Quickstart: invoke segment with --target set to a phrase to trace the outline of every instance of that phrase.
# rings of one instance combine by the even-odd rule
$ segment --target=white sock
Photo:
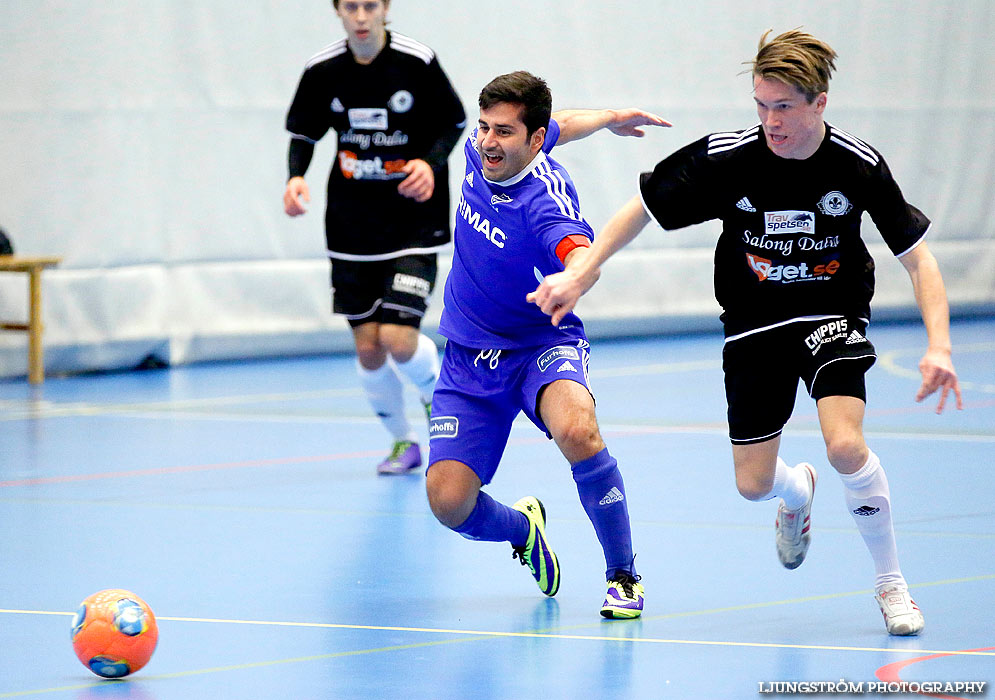
[[[870,451],[867,462],[855,474],[840,474],[844,487],[845,501],[873,560],[876,574],[875,589],[892,588],[907,589],[907,584],[900,570],[891,512],[889,486],[885,472],[876,454]]]
[[[430,403],[439,373],[440,368],[438,350],[434,343],[425,334],[419,334],[417,348],[414,354],[406,363],[396,363],[397,368],[414,384],[419,393],[422,403]]]
[[[403,386],[393,364],[389,361],[377,370],[367,370],[356,361],[357,372],[370,404],[374,412],[380,419],[385,428],[390,432],[395,441],[406,440],[416,442],[417,438],[406,417],[403,398]]]
[[[758,501],[768,500],[778,497],[783,499],[787,508],[794,510],[803,506],[808,497],[807,478],[803,469],[796,467],[789,467],[779,455],[776,462],[774,479],[771,491]]]

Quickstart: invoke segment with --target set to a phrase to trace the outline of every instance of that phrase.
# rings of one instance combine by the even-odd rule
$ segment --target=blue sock
[[[525,546],[529,532],[529,522],[525,514],[496,501],[484,492],[479,491],[474,509],[464,522],[453,530],[467,539],[489,541],[508,541],[515,547]]]
[[[635,575],[629,518],[623,482],[616,460],[605,449],[593,456],[572,465],[573,477],[576,483],[581,502],[594,527],[605,554],[607,570],[606,577],[611,577],[615,571],[621,570]]]

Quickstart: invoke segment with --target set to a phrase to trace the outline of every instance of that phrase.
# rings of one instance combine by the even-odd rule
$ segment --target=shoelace
[[[613,582],[620,584],[626,597],[631,598],[635,598],[633,584],[637,583],[641,578],[641,576],[633,576],[627,573],[621,573],[615,575],[612,579]]]

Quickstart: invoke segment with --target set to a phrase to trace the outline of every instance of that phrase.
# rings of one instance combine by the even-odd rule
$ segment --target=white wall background
[[[320,143],[308,177],[315,198],[309,215],[292,221],[281,212],[287,141],[282,122],[305,60],[343,33],[328,1],[316,0],[0,0],[0,224],[10,232],[19,253],[63,255],[63,266],[45,273],[46,354],[49,372],[130,367],[150,354],[169,363],[345,349],[351,345],[344,321],[330,315],[322,226],[324,182],[335,145],[330,137]],[[638,0],[616,6],[603,0],[506,0],[498,4],[466,0],[393,0],[392,26],[433,46],[473,117],[478,89],[496,74],[524,68],[548,79],[556,108],[638,106],[659,113],[676,125],[640,141],[602,133],[556,152],[577,182],[585,215],[596,230],[635,192],[636,176],[673,150],[710,131],[748,127],[755,122],[748,75],[740,73],[764,30],[803,27],[829,42],[840,54],[838,75],[832,83],[827,119],[874,144],[884,154],[907,196],[934,220],[929,243],[941,262],[954,309],[995,312],[995,7],[991,0],[918,0],[700,1]],[[579,308],[595,334],[715,326],[718,311],[711,294],[711,254],[717,226],[705,225],[670,234],[651,228],[607,266],[601,282]],[[865,235],[878,262],[877,316],[914,313],[910,284],[868,220]],[[27,281],[3,274],[0,278],[0,319],[24,317]],[[25,335],[1,333],[0,376],[26,373]],[[453,159],[454,192],[463,165],[458,150]],[[437,298],[426,326],[434,329],[442,303]]]

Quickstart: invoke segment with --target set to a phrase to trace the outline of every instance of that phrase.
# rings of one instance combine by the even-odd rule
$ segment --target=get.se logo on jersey
[[[825,263],[821,263],[811,267],[805,262],[794,265],[773,264],[773,261],[747,252],[746,257],[749,266],[761,282],[769,280],[784,283],[799,281],[827,280],[838,271],[840,264],[839,260],[834,258]]]

